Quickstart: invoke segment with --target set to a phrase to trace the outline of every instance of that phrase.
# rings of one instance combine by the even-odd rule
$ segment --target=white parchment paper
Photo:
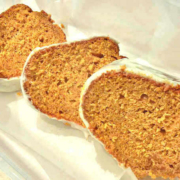
[[[66,26],[64,30],[67,35],[67,40],[76,40],[93,36],[101,35],[108,35],[117,40],[120,44],[121,54],[137,60],[143,59],[166,70],[171,73],[179,76],[180,69],[179,56],[180,35],[179,31],[180,21],[179,17],[180,13],[180,2],[177,0],[130,0],[112,0],[110,1],[100,0],[27,0],[0,0],[0,13],[14,4],[21,3],[27,4],[34,10],[44,10],[48,13],[52,14],[52,18],[59,24],[63,23]],[[66,126],[59,122],[42,117],[38,114],[26,104],[23,98],[15,93],[0,93],[0,128],[44,157],[59,168],[62,172],[68,176],[68,179],[87,180],[118,180],[127,178],[122,176],[125,171],[118,167],[116,162],[105,152],[102,146],[91,138],[87,140],[81,132]]]

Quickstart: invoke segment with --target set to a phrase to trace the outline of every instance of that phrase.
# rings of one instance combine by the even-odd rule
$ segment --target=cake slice
[[[120,62],[118,61],[102,69],[91,76],[85,84],[81,95],[80,114],[83,121],[94,137],[104,144],[106,150],[116,158],[120,164],[126,167],[130,167],[138,178],[142,178],[149,175],[153,178],[158,177],[171,178],[180,177],[180,89],[179,80],[150,66],[144,66],[129,60],[123,60]]]
[[[54,21],[52,20],[50,15],[43,11],[39,12],[32,11],[28,6],[22,4],[18,4],[13,6],[9,9],[1,14],[0,15],[0,78],[9,79],[15,77],[20,77],[25,62],[30,52],[35,48],[57,43],[66,42],[66,37],[62,30],[58,25],[53,23]]]
[[[85,40],[69,43],[65,43],[44,48],[40,49],[35,49],[34,53],[31,54],[27,61],[23,74],[23,78],[22,85],[25,91],[33,105],[42,112],[48,115],[57,119],[64,119],[70,122],[73,122],[83,126],[83,124],[79,116],[79,110],[80,96],[81,90],[85,81],[89,77],[100,68],[106,65],[115,60],[120,59],[119,52],[119,48],[117,43],[111,39],[107,37],[96,37],[89,40]]]

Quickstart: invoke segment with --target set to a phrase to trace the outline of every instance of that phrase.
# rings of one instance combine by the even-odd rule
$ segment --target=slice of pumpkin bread
[[[83,126],[83,124],[79,116],[79,112],[80,94],[84,83],[89,76],[105,65],[109,64],[111,62],[120,58],[119,53],[119,48],[117,43],[111,39],[107,37],[98,37],[88,40],[84,40],[70,43],[66,43],[44,48],[37,50],[30,56],[25,68],[23,75],[24,77],[23,86],[25,91],[31,100],[33,105],[42,112],[50,116],[54,117],[58,119],[64,119],[78,124]]]
[[[80,115],[86,126],[94,136],[96,138],[103,143],[107,151],[115,157],[119,163],[131,168],[138,178],[142,178],[148,176],[170,178],[180,177],[180,93],[180,85],[177,79],[167,74],[150,67],[144,66],[128,60],[122,60],[121,62],[112,64],[92,75],[87,81],[82,92],[80,110]]]
[[[65,35],[59,26],[53,23],[54,21],[52,20],[50,15],[43,11],[40,12],[32,11],[32,9],[27,6],[22,4],[18,4],[13,6],[6,11],[0,14],[0,78],[6,78],[8,79],[14,77],[20,77],[25,62],[29,54],[34,48],[48,45],[56,43],[64,42],[67,40]]]

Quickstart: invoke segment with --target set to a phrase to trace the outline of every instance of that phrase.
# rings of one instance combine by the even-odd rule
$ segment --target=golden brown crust
[[[1,18],[7,14],[11,13],[14,9],[19,8],[23,9],[24,11],[25,9],[28,10],[30,12],[32,12],[32,9],[26,5],[22,4],[16,4],[18,5],[14,5],[4,12],[0,14],[0,18]]]
[[[170,178],[180,177],[180,165],[179,161],[180,151],[180,142],[179,138],[180,122],[180,85],[174,86],[164,83],[160,83],[148,78],[142,77],[138,75],[130,73],[126,73],[125,71],[117,72],[113,71],[103,75],[91,83],[83,99],[82,105],[84,117],[88,122],[90,131],[104,144],[107,151],[115,157],[118,161],[126,166],[131,168],[138,178],[142,178],[148,176]]]
[[[50,15],[43,11],[40,12],[32,11],[32,9],[27,6],[22,4],[18,4],[13,6],[4,12],[0,16],[0,47],[0,78],[7,78],[16,77],[20,76],[25,61],[30,52],[35,48],[44,46],[56,43],[65,42],[66,38],[64,33],[58,25],[53,24],[54,21],[52,20]]]
[[[89,76],[100,68],[106,65],[115,60],[120,58],[119,53],[119,49],[118,45],[114,41],[107,37],[97,37],[89,40],[85,40],[68,44],[62,44],[43,49],[35,53],[30,59],[26,67],[25,72],[27,78],[24,84],[24,88],[27,93],[30,97],[34,106],[42,112],[58,119],[63,119],[74,122],[80,125],[83,125],[78,113],[79,102],[81,89],[84,83]],[[36,94],[39,90],[40,93]]]

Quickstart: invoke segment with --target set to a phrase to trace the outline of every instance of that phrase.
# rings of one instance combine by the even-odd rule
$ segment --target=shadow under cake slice
[[[148,176],[170,178],[180,177],[180,94],[180,89],[179,82],[176,82],[177,79],[167,74],[145,66],[139,65],[129,60],[122,60],[122,61],[101,70],[90,77],[86,83],[81,96],[80,115],[86,126],[97,139],[103,143],[107,151],[115,157],[119,163],[131,168],[138,178],[142,178]]]
[[[25,62],[29,54],[34,48],[48,45],[56,43],[64,42],[67,40],[65,35],[59,26],[53,23],[54,21],[52,20],[50,15],[43,11],[40,12],[32,11],[32,9],[27,6],[22,4],[18,4],[13,6],[6,11],[0,14],[0,78],[6,78],[8,79],[14,77],[20,77]]]
[[[89,77],[100,68],[106,65],[115,60],[120,59],[119,52],[119,48],[117,43],[107,37],[97,37],[89,40],[84,40],[70,43],[66,43],[40,49],[41,50],[35,50],[34,54],[30,57],[25,68],[23,75],[25,79],[23,83],[24,90],[29,97],[33,105],[42,112],[57,119],[64,119],[78,124],[84,126],[79,116],[79,112],[78,112],[80,100],[80,96],[81,90],[85,81]]]

